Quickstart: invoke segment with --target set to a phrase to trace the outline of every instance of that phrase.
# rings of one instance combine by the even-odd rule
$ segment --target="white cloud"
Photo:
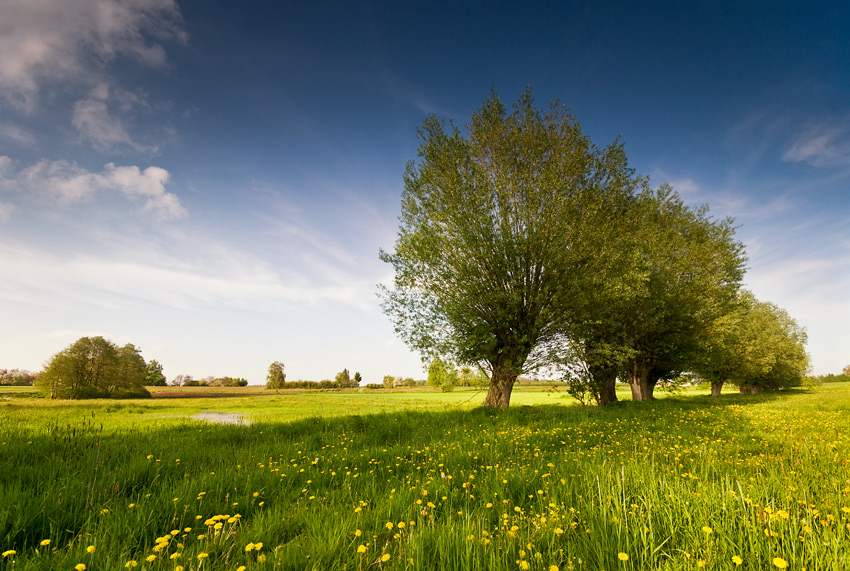
[[[5,0],[0,5],[0,51],[0,96],[20,111],[31,114],[36,109],[42,84],[52,82],[97,84],[102,65],[119,55],[127,55],[148,66],[161,67],[165,62],[165,52],[161,42],[171,40],[186,41],[178,5],[171,0]]]
[[[79,100],[73,105],[72,124],[79,132],[82,139],[91,143],[94,148],[103,152],[116,152],[126,147],[136,151],[156,152],[156,147],[148,147],[134,141],[122,122],[110,113],[106,102],[92,99]]]
[[[34,147],[36,143],[36,139],[33,134],[16,125],[10,124],[0,125],[0,137],[12,143],[18,147]]]
[[[169,172],[153,165],[142,170],[137,166],[118,166],[108,163],[100,173],[91,172],[71,162],[41,160],[9,178],[5,178],[2,186],[16,190],[25,190],[31,193],[46,196],[62,204],[91,200],[97,192],[118,191],[131,198],[141,198],[145,200],[144,211],[152,211],[161,219],[180,218],[188,214],[176,195],[167,192],[165,187],[169,180]],[[0,157],[0,172],[10,169],[8,157]]]
[[[850,126],[846,121],[822,123],[811,125],[798,135],[792,144],[783,154],[783,160],[790,162],[805,162],[817,167],[850,166]]]

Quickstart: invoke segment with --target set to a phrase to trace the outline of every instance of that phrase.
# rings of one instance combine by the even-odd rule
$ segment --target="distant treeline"
[[[32,386],[38,374],[26,370],[18,369],[0,369],[0,386]]]

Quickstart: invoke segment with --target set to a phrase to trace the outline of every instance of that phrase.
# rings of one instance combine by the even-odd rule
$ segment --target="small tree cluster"
[[[126,344],[122,348],[98,335],[97,337],[83,337],[51,358],[35,382],[35,386],[52,398],[141,398],[150,397],[150,393],[144,388],[147,377],[147,366],[138,349],[133,344]]]
[[[0,386],[32,386],[38,375],[29,371],[20,369],[0,369]]]

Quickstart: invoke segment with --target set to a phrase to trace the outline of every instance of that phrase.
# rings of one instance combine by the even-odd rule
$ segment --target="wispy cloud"
[[[817,167],[843,167],[850,166],[850,121],[837,121],[825,122],[809,125],[797,136],[783,155],[783,160],[790,162],[804,162]]]
[[[101,67],[119,55],[128,56],[147,66],[162,67],[166,60],[163,42],[170,41],[184,42],[187,38],[177,4],[172,0],[39,0],[6,0],[0,4],[0,22],[5,22],[0,31],[0,96],[13,107],[27,114],[33,113],[38,105],[41,90],[44,84],[56,82],[95,84],[101,80]]]
[[[136,166],[117,166],[109,162],[100,173],[91,172],[71,162],[42,160],[16,173],[12,172],[3,177],[0,188],[13,192],[22,190],[32,194],[46,197],[60,204],[91,200],[99,192],[117,191],[129,197],[144,199],[144,211],[152,211],[159,219],[174,219],[186,216],[187,212],[180,202],[178,197],[165,189],[171,175],[165,170],[155,166],[149,166],[143,170]],[[7,157],[0,157],[0,175],[11,172],[11,160]]]

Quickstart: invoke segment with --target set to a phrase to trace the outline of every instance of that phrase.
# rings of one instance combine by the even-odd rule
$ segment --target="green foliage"
[[[75,399],[102,398],[141,398],[150,396],[144,387],[147,377],[147,367],[138,349],[131,344],[120,347],[98,335],[97,337],[83,337],[64,350],[53,356],[34,385],[52,398]]]
[[[167,380],[163,372],[163,366],[157,360],[153,359],[146,364],[146,373],[145,386],[167,386]]]
[[[18,369],[13,369],[9,370],[5,369],[0,369],[0,386],[32,386],[38,375],[29,371]]]
[[[409,387],[413,387],[417,386],[417,383],[413,378],[409,377],[403,380],[403,382],[404,386]]]
[[[440,386],[446,373],[446,364],[438,357],[434,357],[431,362],[428,368],[427,386]]]
[[[266,379],[266,389],[278,389],[285,388],[285,381],[286,377],[283,363],[279,361],[274,361],[269,367]]]
[[[818,385],[825,383],[850,383],[850,374],[843,373],[838,375],[834,374],[829,374],[809,377],[808,380],[809,383]]]
[[[535,109],[530,89],[519,97],[510,114],[494,92],[473,116],[465,135],[453,125],[448,129],[437,117],[429,117],[420,130],[419,162],[408,164],[402,201],[401,225],[393,252],[381,252],[381,258],[395,268],[394,289],[383,288],[383,308],[404,341],[426,359],[442,355],[462,364],[486,367],[493,372],[485,405],[506,408],[517,375],[553,363],[552,348],[561,344],[581,298],[587,291],[585,277],[605,271],[599,247],[623,219],[619,212],[641,182],[635,179],[619,142],[599,150],[582,131],[576,120],[556,101],[545,113]],[[613,287],[621,281],[612,275],[609,282]]]
[[[360,385],[362,381],[362,377],[358,370],[354,375],[352,385],[355,386],[360,386]]]
[[[392,388],[394,384],[395,378],[394,376],[390,375],[385,375],[383,378],[382,383],[383,387],[388,388]]]
[[[347,368],[340,372],[336,374],[334,383],[335,382],[336,386],[341,387],[346,387],[350,385],[351,379],[349,372]]]

